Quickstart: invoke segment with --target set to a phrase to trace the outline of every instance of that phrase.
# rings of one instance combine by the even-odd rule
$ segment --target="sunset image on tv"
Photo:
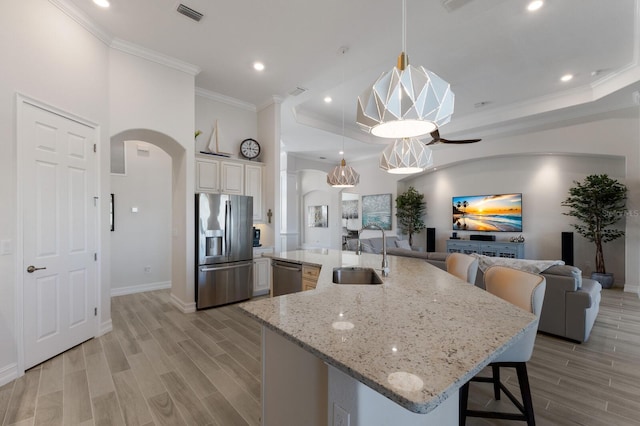
[[[483,231],[504,232],[522,232],[522,194],[501,194],[499,195],[488,195],[457,197],[453,197],[452,201],[453,205],[453,230]]]

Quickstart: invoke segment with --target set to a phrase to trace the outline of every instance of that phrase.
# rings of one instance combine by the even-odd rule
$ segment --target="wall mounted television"
[[[479,195],[452,197],[452,216],[453,230],[499,232],[522,232],[522,193],[513,193],[511,194]]]

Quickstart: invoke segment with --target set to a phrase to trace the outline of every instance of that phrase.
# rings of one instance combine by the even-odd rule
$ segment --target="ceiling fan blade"
[[[476,139],[458,140],[454,140],[440,139],[440,142],[444,143],[453,144],[462,144],[475,143],[481,141],[481,139]]]

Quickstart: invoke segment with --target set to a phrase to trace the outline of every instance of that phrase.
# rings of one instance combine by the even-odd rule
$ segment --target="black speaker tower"
[[[426,239],[427,237],[426,244],[426,251],[429,252],[435,252],[436,247],[435,228],[426,228]]]
[[[561,257],[567,266],[568,265],[574,266],[574,255],[573,236],[573,232],[562,232],[561,243]]]

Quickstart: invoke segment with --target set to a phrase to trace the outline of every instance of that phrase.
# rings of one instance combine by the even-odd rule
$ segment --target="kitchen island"
[[[263,325],[263,380],[263,425],[382,425],[386,424],[431,425],[457,425],[458,389],[496,357],[520,338],[525,331],[536,325],[536,317],[419,259],[389,256],[390,273],[380,285],[339,285],[332,282],[333,267],[349,266],[380,268],[382,256],[373,254],[357,255],[336,250],[308,250],[272,254],[270,257],[322,267],[315,290],[243,303],[240,308]]]

